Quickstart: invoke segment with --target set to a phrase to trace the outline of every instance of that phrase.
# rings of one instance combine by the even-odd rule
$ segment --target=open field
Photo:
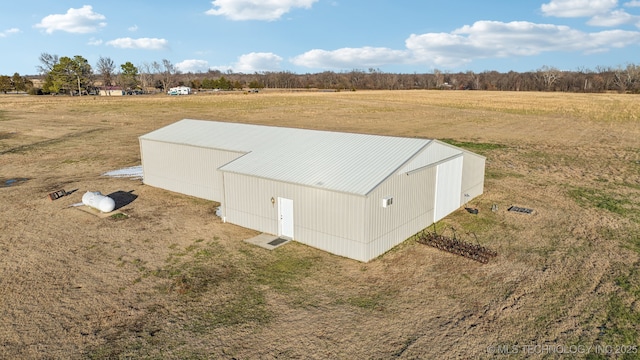
[[[10,179],[29,179],[0,189],[0,359],[108,359],[117,358],[188,359],[213,358],[228,359],[379,359],[492,358],[492,345],[518,352],[514,357],[559,358],[557,353],[527,354],[524,345],[546,345],[569,351],[571,346],[592,346],[591,358],[638,358],[640,341],[640,98],[632,95],[437,91],[224,94],[181,97],[137,96],[122,98],[0,96],[0,186]],[[368,264],[337,257],[293,242],[271,251],[242,242],[257,232],[222,223],[214,214],[216,204],[143,185],[139,180],[101,177],[102,172],[140,164],[138,136],[183,118],[219,120],[379,134],[443,139],[487,156],[485,194],[470,203],[480,211],[476,216],[461,209],[438,224],[440,232],[454,227],[459,237],[474,231],[480,243],[497,251],[499,256],[485,265],[419,244],[412,238]],[[79,201],[85,191],[131,192],[138,197],[122,209],[126,216],[103,219],[68,206]],[[530,216],[505,211],[511,204],[536,209]],[[52,202],[46,194],[62,189],[79,191]],[[620,352],[606,357],[602,349]]]

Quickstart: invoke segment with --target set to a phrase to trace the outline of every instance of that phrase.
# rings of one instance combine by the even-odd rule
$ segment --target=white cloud
[[[50,34],[56,31],[63,31],[71,33],[88,33],[95,32],[100,28],[106,26],[105,20],[106,18],[104,15],[94,12],[92,6],[86,5],[78,9],[70,8],[66,14],[54,14],[44,17],[41,22],[35,25],[36,28],[41,28],[45,29],[45,32]]]
[[[0,38],[6,37],[10,35],[20,33],[21,31],[20,29],[16,28],[11,28],[0,32]]]
[[[130,32],[136,32],[138,30],[138,26],[136,25],[134,25],[128,28],[129,33]]]
[[[235,72],[250,73],[268,71],[279,71],[282,60],[282,57],[272,53],[260,53],[252,52],[252,53],[241,55],[236,63],[232,67]]]
[[[421,64],[446,68],[458,68],[475,60],[482,59],[532,56],[552,52],[561,52],[585,54],[608,51],[613,48],[621,48],[633,45],[640,45],[640,31],[613,30],[589,33],[577,30],[569,27],[550,24],[540,24],[521,21],[515,22],[479,21],[471,25],[467,25],[448,33],[411,34],[405,41],[406,49],[396,50],[385,48],[345,48],[331,51],[315,49],[295,57],[290,61],[296,65],[309,68],[323,68],[348,70],[356,68],[384,67],[385,65],[406,64]]]
[[[550,2],[541,6],[541,9],[544,14],[548,16],[572,18],[577,17],[590,17],[606,13],[617,7],[618,3],[618,0],[551,0]]]
[[[315,49],[295,57],[290,61],[296,65],[311,68],[321,68],[344,69],[364,68],[377,67],[387,64],[394,63],[404,63],[407,57],[407,51],[384,48],[368,47],[360,48],[343,48],[331,51]]]
[[[640,32],[620,30],[610,30],[601,32],[589,34],[589,36],[585,41],[593,41],[593,46],[585,46],[584,51],[587,52],[596,52],[605,51],[611,48],[623,48],[632,45],[636,45],[640,44]]]
[[[640,43],[640,32],[617,30],[587,33],[576,30],[569,27],[547,24],[538,24],[527,22],[512,22],[506,23],[494,21],[479,21],[470,26],[468,25],[449,33],[431,33],[419,35],[411,35],[406,41],[407,48],[413,52],[414,62],[431,62],[439,66],[457,66],[481,58],[501,58],[515,56],[532,56],[547,52],[580,52],[589,53],[606,51],[614,47],[618,48]]]
[[[551,0],[551,2],[542,5],[541,9],[544,14],[549,16],[564,17],[588,17],[592,18],[586,23],[592,26],[613,27],[628,24],[634,24],[640,28],[640,16],[630,14],[618,7],[618,0]],[[625,7],[640,7],[640,0],[632,0],[624,4]]]
[[[609,13],[602,15],[597,15],[591,18],[587,23],[588,24],[594,26],[612,27],[627,24],[632,24],[640,22],[640,16],[635,16],[629,14],[623,10],[616,10]]]
[[[106,45],[112,46],[117,48],[130,49],[156,50],[160,50],[168,48],[168,41],[164,39],[152,38],[141,38],[135,39],[127,37],[128,38],[121,38],[113,40],[106,42]]]
[[[207,11],[207,15],[224,16],[232,20],[261,20],[272,21],[280,19],[283,15],[289,12],[294,8],[310,8],[317,0],[226,0],[214,0],[212,3],[214,8]]]
[[[103,44],[103,40],[99,39],[91,38],[87,44],[93,46],[98,46]]]
[[[204,60],[191,59],[189,60],[185,60],[179,63],[175,64],[176,69],[184,73],[192,72],[191,73],[205,72],[209,71],[210,67],[208,61]]]

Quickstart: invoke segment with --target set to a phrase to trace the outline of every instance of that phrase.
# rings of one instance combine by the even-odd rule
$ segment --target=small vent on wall
[[[393,203],[393,197],[386,197],[382,199],[382,207],[385,208],[391,206]]]

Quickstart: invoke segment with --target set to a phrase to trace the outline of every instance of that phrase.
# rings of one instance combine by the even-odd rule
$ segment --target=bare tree
[[[97,72],[99,73],[102,79],[103,86],[113,86],[113,78],[115,74],[115,65],[112,59],[108,57],[104,57],[100,56],[98,60],[96,67]]]
[[[46,53],[41,53],[39,60],[41,64],[41,65],[37,66],[38,71],[42,74],[46,74],[50,73],[53,69],[55,65],[59,63],[59,56]]]
[[[625,69],[625,79],[627,90],[633,92],[638,90],[638,86],[640,82],[640,66],[632,64],[628,64]]]
[[[545,89],[549,91],[553,90],[553,87],[556,82],[562,75],[561,71],[554,67],[549,66],[545,65],[537,71]]]
[[[163,59],[161,64],[154,61],[151,66],[154,70],[156,75],[157,75],[160,82],[165,93],[173,83],[175,76],[178,72],[174,65],[167,59]]]
[[[351,87],[355,89],[361,88],[362,81],[365,76],[364,72],[360,70],[354,69],[348,74]]]
[[[151,64],[144,62],[144,63],[138,66],[139,72],[138,77],[142,91],[146,93],[151,84],[153,79],[153,75],[152,74],[153,70]]]
[[[434,69],[433,74],[434,72],[436,82],[435,85],[436,88],[440,88],[444,83],[444,76],[442,72],[438,69]]]

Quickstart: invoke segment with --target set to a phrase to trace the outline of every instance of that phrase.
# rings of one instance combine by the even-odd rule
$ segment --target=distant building
[[[190,87],[182,86],[178,86],[180,87],[176,87],[170,88],[168,92],[166,93],[169,95],[187,95],[191,94],[191,89]]]
[[[437,140],[358,134],[186,119],[139,137],[145,184],[221,203],[220,214],[224,221],[289,239],[342,256],[365,262],[372,260],[421,230],[458,209],[468,201],[483,193],[485,157]]]
[[[99,95],[102,96],[121,96],[125,95],[125,91],[121,87],[115,86],[111,86],[107,87],[104,87],[100,89]]]

